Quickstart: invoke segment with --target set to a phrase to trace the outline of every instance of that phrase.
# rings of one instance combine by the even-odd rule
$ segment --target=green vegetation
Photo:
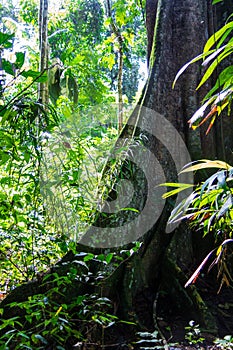
[[[43,294],[37,294],[24,302],[11,303],[10,308],[18,307],[20,315],[1,320],[0,349],[42,349],[52,344],[57,349],[69,348],[81,342],[91,345],[99,333],[100,343],[104,340],[105,329],[120,321],[114,312],[114,304],[108,299],[97,295],[104,282],[120,264],[141,246],[137,243],[128,250],[98,255],[76,251],[76,243],[92,220],[96,210],[97,190],[101,190],[100,184],[101,176],[109,152],[118,135],[115,75],[118,69],[114,35],[110,30],[104,7],[98,0],[88,1],[61,2],[59,8],[51,7],[48,24],[49,66],[45,71],[39,71],[38,29],[38,3],[33,1],[20,1],[18,10],[13,11],[13,5],[10,1],[1,10],[2,25],[0,35],[1,83],[0,98],[0,136],[1,140],[0,155],[1,178],[0,183],[0,276],[1,299],[19,285],[25,282],[38,280],[42,282]],[[113,15],[124,36],[124,76],[134,74],[134,84],[129,86],[127,80],[123,81],[124,99],[134,101],[140,77],[138,71],[140,62],[144,59],[145,48],[144,43],[145,31],[140,7],[131,5],[131,17],[126,16],[127,2],[116,2],[113,7]],[[77,258],[64,276],[56,272],[46,275],[43,271],[49,271],[70,250]],[[48,83],[50,101],[46,106],[38,98],[38,83]],[[72,298],[70,287],[81,283],[91,285],[90,292]],[[87,265],[93,263],[100,267],[95,277]],[[111,270],[105,270],[111,262]],[[91,333],[95,334],[93,341]],[[71,293],[70,299],[66,294]]]
[[[38,20],[38,3],[31,1],[22,1],[17,11],[12,12],[13,6],[10,1],[1,11],[3,26],[0,36],[2,78],[1,85],[1,131],[1,206],[1,289],[7,292],[21,282],[31,280],[38,273],[50,267],[70,249],[74,249],[77,236],[69,234],[69,230],[80,236],[85,228],[86,223],[91,222],[94,212],[96,192],[109,149],[117,137],[117,126],[115,98],[115,88],[111,80],[113,70],[118,71],[114,50],[114,36],[109,32],[104,7],[97,1],[67,1],[57,9],[54,4],[49,12],[48,37],[50,49],[50,65],[47,71],[38,72],[39,54],[37,44]],[[116,3],[114,13],[120,26],[125,29],[125,47],[135,55],[137,69],[145,49],[139,49],[131,28],[137,28],[143,38],[143,24],[139,7],[134,7],[131,17],[126,19],[126,4]],[[51,104],[44,106],[37,98],[37,84],[48,81]],[[137,84],[129,89],[123,86],[129,93],[131,101],[137,90]],[[22,37],[27,51],[17,51]],[[71,226],[78,222],[80,227],[75,229]],[[128,68],[133,65],[128,57]],[[65,217],[66,212],[71,213],[69,218]],[[106,61],[107,57],[112,57],[111,61]],[[143,40],[138,34],[137,40]],[[71,219],[75,214],[74,223]],[[35,43],[29,46],[29,41]]]

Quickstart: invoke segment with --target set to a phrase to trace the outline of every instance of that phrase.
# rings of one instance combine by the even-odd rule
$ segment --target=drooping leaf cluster
[[[230,114],[231,108],[231,104],[233,93],[233,80],[232,76],[233,70],[233,65],[227,65],[227,67],[221,69],[221,63],[222,61],[227,59],[233,52],[233,40],[232,35],[233,25],[233,21],[230,21],[211,36],[207,41],[204,48],[203,53],[199,55],[183,66],[178,73],[174,81],[173,86],[174,86],[178,78],[190,65],[200,60],[203,60],[202,65],[206,70],[197,88],[198,89],[211,77],[215,74],[217,70],[222,69],[215,80],[215,84],[206,95],[203,101],[203,105],[195,113],[189,121],[189,125],[194,129],[202,124],[211,117],[211,120],[206,133],[209,132],[217,116],[221,114],[225,108],[228,108],[228,114]]]
[[[170,222],[175,222],[188,219],[188,223],[196,229],[201,230],[204,236],[207,234],[213,234],[217,248],[211,250],[187,282],[186,287],[190,284],[195,282],[203,268],[215,253],[215,257],[210,265],[209,269],[216,265],[218,266],[218,277],[221,276],[220,290],[223,284],[230,285],[232,278],[226,263],[227,259],[231,254],[231,249],[228,248],[229,243],[233,242],[232,236],[233,210],[233,167],[225,162],[217,160],[204,160],[206,159],[191,163],[181,172],[207,170],[217,168],[219,171],[212,173],[209,177],[207,172],[207,179],[202,183],[195,186],[193,192],[178,205],[171,213]],[[198,89],[211,78],[215,77],[215,82],[204,98],[202,106],[196,111],[189,121],[189,126],[195,129],[211,118],[206,134],[210,131],[217,117],[219,117],[226,108],[228,111],[228,115],[231,115],[231,105],[233,94],[233,67],[230,60],[233,53],[233,40],[232,36],[233,24],[231,19],[232,14],[228,19],[226,24],[213,34],[207,41],[201,54],[194,58],[182,67],[177,74],[173,84],[173,88],[182,73],[192,64],[203,59],[202,66],[205,70],[202,78],[197,88]],[[170,197],[188,188],[192,187],[192,184],[186,184],[168,183],[163,185],[174,188],[165,194],[164,198]],[[223,0],[217,0],[212,2],[215,5]],[[228,63],[222,64],[224,60]]]

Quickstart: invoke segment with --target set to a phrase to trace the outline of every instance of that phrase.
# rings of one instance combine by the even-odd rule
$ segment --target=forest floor
[[[188,326],[187,319],[187,315],[174,316],[174,312],[170,317],[167,318],[166,322],[162,321],[161,326],[161,330],[168,342],[169,350],[192,350],[196,349],[203,350],[220,350],[224,349],[229,350],[233,350],[233,296],[233,287],[224,285],[219,292],[219,284],[218,283],[210,284],[214,281],[204,279],[204,281],[200,279],[198,287],[199,292],[206,304],[211,309],[211,313],[215,316],[218,330],[218,343],[215,345],[216,336],[210,332],[202,330],[202,329],[198,324],[196,329],[202,331],[195,338],[195,330],[184,328]],[[188,331],[194,334],[191,337],[191,342],[193,339],[193,345],[185,345],[188,340],[184,341]],[[199,343],[195,344],[195,340],[199,337],[204,338],[203,345]],[[228,342],[223,340],[225,336],[230,336],[231,340]],[[181,345],[169,346],[169,342]],[[163,310],[163,316],[165,316],[164,312],[168,310]],[[169,328],[169,332],[165,331]]]

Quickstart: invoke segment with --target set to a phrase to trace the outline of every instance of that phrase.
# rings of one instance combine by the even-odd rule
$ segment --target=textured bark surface
[[[147,18],[148,44],[150,59],[150,71],[149,78],[142,101],[144,106],[154,110],[167,118],[181,135],[187,146],[193,160],[205,158],[214,159],[225,153],[232,149],[233,131],[228,124],[229,120],[216,124],[207,137],[201,128],[194,131],[188,129],[187,121],[200,106],[201,100],[209,87],[208,85],[200,91],[195,90],[200,80],[200,70],[198,65],[191,66],[178,81],[173,91],[172,83],[178,70],[188,61],[202,52],[206,40],[211,35],[216,24],[216,18],[212,13],[211,1],[195,0],[159,0],[158,2],[149,0],[147,4]],[[136,314],[141,325],[152,330],[154,326],[153,310],[156,314],[155,306],[160,292],[168,294],[165,302],[169,301],[171,309],[178,315],[185,311],[187,319],[195,318],[211,331],[215,332],[217,327],[215,319],[196,290],[190,289],[186,291],[183,286],[185,279],[181,273],[177,273],[179,266],[188,271],[189,267],[194,268],[193,262],[195,257],[193,253],[191,232],[186,228],[182,226],[169,235],[165,233],[166,222],[171,208],[166,205],[161,217],[145,238],[143,249],[127,266],[124,276],[121,300],[125,301],[124,309]],[[176,174],[173,164],[170,160],[166,150],[162,145],[156,143],[151,147],[160,163],[166,171],[166,181],[174,181]],[[153,5],[155,10],[152,15]],[[150,52],[151,41],[153,44]],[[155,35],[152,41],[151,35]]]
[[[146,19],[147,39],[147,59],[148,65],[149,67],[149,62],[151,54],[153,42],[154,32],[155,23],[156,17],[158,0],[147,0],[146,3]]]
[[[48,0],[40,0],[39,17],[39,37],[40,61],[39,72],[43,72],[48,70]],[[49,100],[48,91],[48,82],[44,82],[46,83],[39,83],[38,90],[38,97],[41,102],[46,105],[47,105]]]

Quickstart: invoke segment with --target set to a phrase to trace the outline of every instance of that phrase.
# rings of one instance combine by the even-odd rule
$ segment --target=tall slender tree
[[[48,70],[48,57],[49,53],[48,46],[48,0],[40,0],[39,15],[39,42],[40,56],[40,60],[39,71],[42,72]],[[49,95],[48,92],[48,82],[42,82],[44,83],[39,83],[38,94],[39,99],[44,105],[48,104]]]

